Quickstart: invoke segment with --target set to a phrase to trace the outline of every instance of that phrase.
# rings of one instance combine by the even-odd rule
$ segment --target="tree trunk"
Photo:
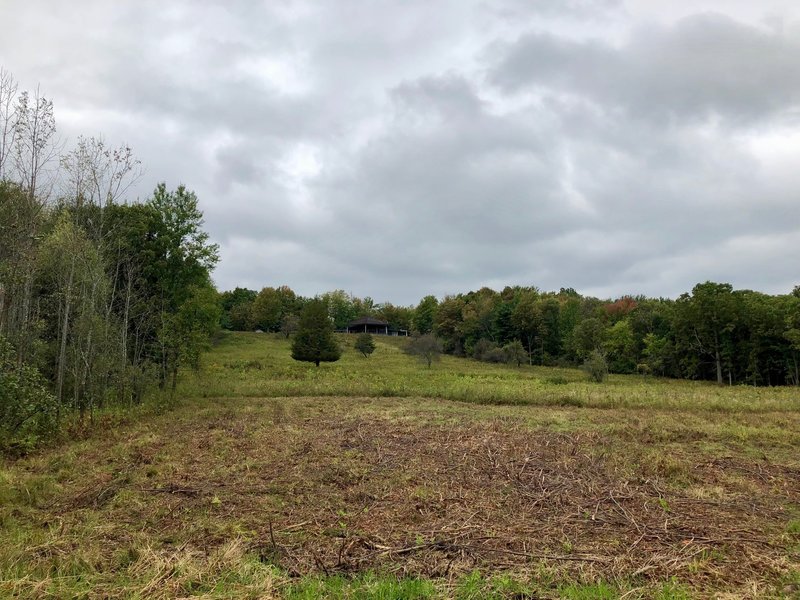
[[[717,383],[721,386],[723,383],[723,378],[721,361],[721,357],[719,347],[718,335],[715,330],[714,337],[714,347],[715,355],[716,369]]]
[[[66,358],[66,345],[71,307],[72,285],[74,273],[75,259],[73,255],[68,281],[60,343],[57,380],[57,397],[59,404],[59,411],[63,398],[63,389]]]

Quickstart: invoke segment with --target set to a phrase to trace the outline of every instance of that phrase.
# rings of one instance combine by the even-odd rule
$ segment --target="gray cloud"
[[[636,28],[628,40],[619,48],[605,41],[576,41],[557,37],[545,32],[528,33],[507,48],[507,54],[491,75],[491,80],[508,91],[528,87],[539,87],[584,97],[608,109],[618,108],[635,117],[652,117],[660,121],[681,120],[702,121],[715,116],[735,122],[769,119],[781,112],[798,108],[800,101],[800,37],[737,22],[726,16],[717,14],[704,14],[684,18],[670,27],[644,26]]]
[[[158,180],[197,191],[211,235],[221,245],[222,261],[214,277],[221,288],[286,284],[307,296],[337,287],[383,301],[410,303],[429,293],[440,295],[491,285],[521,284],[553,289],[565,286],[604,296],[638,293],[673,296],[708,278],[772,292],[791,290],[800,266],[792,251],[798,242],[796,161],[800,159],[800,32],[792,3],[771,0],[769,26],[747,3],[703,2],[718,13],[692,14],[694,3],[670,3],[670,11],[648,12],[632,0],[392,2],[170,2],[166,7],[151,3],[83,1],[64,5],[35,0],[8,0],[0,9],[5,24],[0,55],[25,88],[39,83],[53,101],[63,137],[102,133],[110,143],[129,142],[148,170],[133,194],[145,198]],[[36,22],[38,35],[33,40],[28,24]]]

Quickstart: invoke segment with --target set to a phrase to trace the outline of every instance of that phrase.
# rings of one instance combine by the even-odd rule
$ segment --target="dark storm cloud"
[[[537,285],[547,290],[569,285],[588,293],[676,295],[702,280],[717,279],[767,291],[786,291],[796,282],[799,263],[788,250],[798,243],[796,160],[800,159],[800,35],[789,10],[767,27],[748,11],[697,14],[675,2],[667,13],[641,18],[643,3],[610,0],[536,1],[338,2],[79,2],[70,4],[12,0],[0,7],[6,34],[0,41],[2,62],[28,89],[38,83],[54,99],[61,132],[66,138],[102,132],[110,143],[129,142],[148,169],[134,193],[145,198],[157,181],[188,184],[199,196],[209,232],[221,245],[222,261],[215,275],[220,288],[287,284],[307,296],[337,287],[381,301],[416,302],[421,296],[510,284]],[[719,9],[722,2],[703,0],[703,6]],[[37,23],[35,46],[28,25]]]

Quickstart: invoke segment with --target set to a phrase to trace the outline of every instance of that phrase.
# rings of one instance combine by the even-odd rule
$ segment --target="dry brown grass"
[[[528,581],[551,569],[564,579],[638,582],[643,587],[674,577],[699,593],[726,592],[755,597],[781,587],[783,578],[798,567],[797,540],[786,531],[800,506],[800,466],[786,449],[744,445],[724,437],[711,440],[701,425],[681,429],[687,438],[654,434],[621,412],[572,409],[485,407],[416,399],[292,399],[204,401],[178,410],[167,419],[149,419],[108,435],[75,445],[66,456],[56,450],[7,466],[17,492],[44,479],[50,482],[38,496],[4,517],[14,523],[17,539],[6,539],[5,565],[24,563],[28,576],[15,582],[30,597],[52,585],[52,573],[92,573],[94,589],[110,595],[122,585],[144,597],[176,597],[223,585],[240,597],[268,597],[281,587],[281,576],[377,571],[452,580],[477,568],[486,573],[507,573]],[[280,566],[280,571],[258,570],[264,564]]]

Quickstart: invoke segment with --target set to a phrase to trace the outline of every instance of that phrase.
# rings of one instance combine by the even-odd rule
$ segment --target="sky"
[[[109,145],[130,145],[146,171],[129,191],[130,200],[147,198],[159,181],[173,189],[182,183],[198,195],[207,230],[221,250],[214,279],[219,289],[287,285],[306,297],[337,288],[381,303],[416,304],[421,297],[518,284],[552,291],[566,286],[604,299],[633,294],[672,298],[709,279],[769,293],[786,293],[800,283],[800,5],[794,0],[341,0],[316,1],[116,0],[0,0],[0,63],[25,90],[37,87],[54,102],[59,137],[68,149],[81,136],[102,136]]]

